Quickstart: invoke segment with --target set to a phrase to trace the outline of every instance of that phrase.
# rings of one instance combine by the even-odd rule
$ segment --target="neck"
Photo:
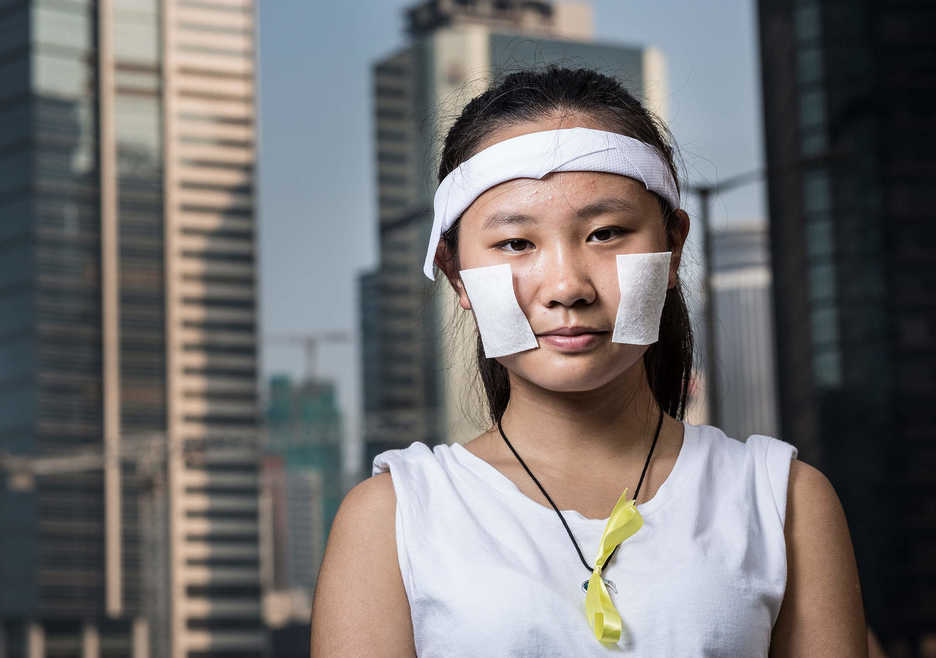
[[[587,391],[559,392],[545,389],[510,373],[510,399],[502,420],[503,428],[511,442],[527,463],[552,464],[595,464],[645,459],[658,422],[660,409],[647,382],[642,358],[618,378],[596,389]]]

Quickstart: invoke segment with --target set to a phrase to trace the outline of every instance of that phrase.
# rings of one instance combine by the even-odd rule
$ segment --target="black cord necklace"
[[[520,457],[509,441],[502,427],[501,419],[498,419],[498,428],[502,437],[525,470],[537,485],[554,509],[562,522],[583,564],[589,572],[593,571],[585,559],[565,519],[547,492]],[[655,433],[654,438],[649,451],[633,498],[636,501],[641,485],[650,462],[651,457],[660,432],[663,420],[663,411],[661,406],[660,410],[658,424]],[[617,544],[605,564],[610,563],[621,544]]]

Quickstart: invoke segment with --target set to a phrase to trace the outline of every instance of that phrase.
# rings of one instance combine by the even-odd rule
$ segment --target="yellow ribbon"
[[[627,489],[625,489],[613,509],[601,538],[599,551],[592,574],[588,582],[586,597],[586,613],[589,624],[599,642],[617,643],[621,637],[622,620],[611,599],[604,581],[601,576],[602,568],[616,546],[634,534],[642,527],[643,521],[639,512],[636,508],[636,499],[627,499]]]

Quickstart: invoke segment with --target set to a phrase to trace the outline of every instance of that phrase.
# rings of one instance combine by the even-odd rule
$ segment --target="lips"
[[[566,326],[550,331],[541,333],[536,335],[543,336],[549,335],[568,336],[574,336],[586,333],[605,333],[605,331],[594,327],[584,326]]]
[[[606,340],[607,331],[589,327],[563,327],[547,333],[538,334],[540,341],[565,352],[580,352],[592,349]]]

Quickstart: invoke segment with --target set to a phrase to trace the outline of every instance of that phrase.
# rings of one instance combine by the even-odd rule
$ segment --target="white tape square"
[[[510,263],[466,269],[459,272],[472,306],[486,357],[493,358],[508,355],[538,347],[538,342],[531,327],[516,298]]]
[[[647,345],[657,342],[659,335],[659,327],[668,284],[670,260],[672,252],[617,254],[616,259],[620,297],[611,342],[641,345]]]

